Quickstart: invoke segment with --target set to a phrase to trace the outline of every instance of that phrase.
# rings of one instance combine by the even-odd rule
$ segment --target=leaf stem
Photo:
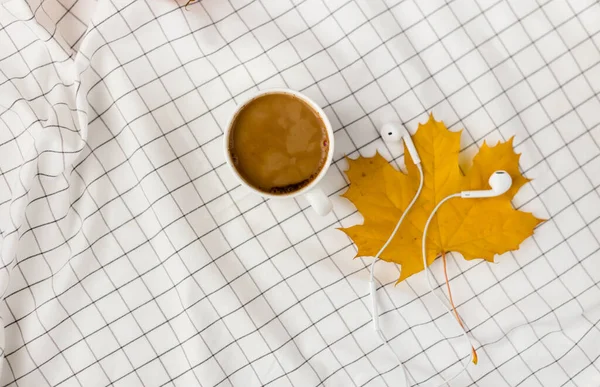
[[[456,319],[460,326],[465,330],[466,329],[460,317],[454,304],[450,286],[447,270],[447,264],[446,259],[445,252],[442,252],[442,257],[443,265],[445,280],[447,287],[450,303]],[[473,363],[477,365],[478,358],[477,353],[474,347],[472,346]]]

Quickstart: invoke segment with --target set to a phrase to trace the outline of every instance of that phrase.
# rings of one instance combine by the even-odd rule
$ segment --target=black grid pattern
[[[451,258],[450,275],[456,303],[479,352],[480,361],[452,385],[509,386],[600,386],[600,47],[600,6],[596,1],[536,0],[204,0],[185,9],[183,0],[0,0],[0,223],[3,341],[0,386],[394,386],[401,377],[397,365],[372,332],[368,304],[368,259],[352,259],[356,249],[337,228],[361,221],[352,205],[337,196],[346,189],[344,155],[371,155],[376,149],[396,164],[401,164],[402,148],[382,143],[376,129],[388,120],[400,120],[413,132],[431,110],[452,129],[464,128],[461,157],[467,162],[482,142],[514,137],[524,174],[535,180],[518,193],[514,205],[548,219],[518,251],[498,258],[498,265]],[[246,192],[228,172],[221,151],[222,133],[229,114],[248,93],[271,87],[288,87],[304,92],[322,106],[335,128],[336,154],[323,186],[334,202],[334,213],[318,218],[303,199],[269,202]],[[412,382],[440,384],[439,373],[453,374],[469,356],[450,319],[432,301],[421,274],[393,287],[398,269],[380,265],[382,328],[405,363]],[[432,266],[439,284],[444,284],[439,263]]]

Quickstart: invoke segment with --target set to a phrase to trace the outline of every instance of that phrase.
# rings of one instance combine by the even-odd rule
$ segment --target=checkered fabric
[[[513,137],[524,174],[534,180],[515,197],[514,206],[546,219],[518,251],[497,257],[497,264],[450,257],[449,272],[455,302],[480,357],[452,386],[600,386],[600,4],[591,0],[204,0],[185,6],[185,0],[1,0],[0,5],[0,304],[1,387],[90,386],[246,386],[402,386],[398,364],[378,339],[370,323],[367,258],[353,259],[356,247],[337,228],[362,221],[352,204],[338,196],[347,188],[345,156],[371,155],[377,150],[398,167],[402,165],[402,148],[382,143],[377,130],[384,123],[398,119],[412,132],[432,112],[453,130],[463,129],[461,160],[466,166],[484,140],[493,143]],[[221,136],[233,108],[250,93],[271,87],[287,87],[305,93],[323,107],[335,130],[335,156],[322,186],[334,203],[334,213],[319,218],[303,199],[265,200],[240,187],[225,164]],[[383,262],[377,269],[382,329],[406,366],[412,385],[436,386],[468,362],[470,352],[452,320],[428,293],[422,272],[394,287],[399,268]],[[431,266],[441,295],[445,290],[441,265]]]

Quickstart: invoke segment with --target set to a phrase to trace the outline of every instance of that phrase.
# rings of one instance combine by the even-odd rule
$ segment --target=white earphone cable
[[[417,191],[401,216],[394,229],[387,240],[375,256],[370,269],[370,288],[372,303],[372,317],[375,330],[384,344],[394,356],[397,361],[404,376],[406,386],[410,385],[409,384],[407,373],[402,362],[385,337],[379,325],[379,315],[377,307],[376,292],[376,286],[374,276],[374,272],[375,266],[379,259],[379,257],[388,246],[389,245],[399,229],[406,216],[418,198],[423,188],[424,181],[422,168],[420,164],[416,164],[419,172],[420,180]]]
[[[376,332],[389,351],[394,357],[400,367],[405,379],[406,386],[409,386],[408,375],[400,358],[389,343],[379,325],[379,316],[376,297],[376,286],[374,276],[375,265],[379,261],[379,257],[389,245],[396,234],[409,211],[415,203],[421,192],[423,185],[423,173],[421,165],[417,164],[420,176],[420,181],[418,189],[413,198],[401,216],[390,236],[375,256],[370,268],[370,286],[372,302],[372,315],[374,327]],[[433,210],[428,218],[424,228],[422,243],[422,255],[425,271],[430,293],[434,295],[438,301],[447,312],[457,323],[462,332],[463,336],[471,347],[471,342],[467,335],[466,331],[456,319],[451,310],[435,292],[431,279],[427,265],[426,256],[426,241],[428,228],[433,218],[443,203],[454,197],[461,197],[460,192],[449,196],[440,201]],[[466,371],[469,364],[473,359],[472,352],[470,359],[463,367],[460,371],[448,379],[443,378],[444,382],[437,387],[440,387],[447,384]]]
[[[469,361],[463,365],[462,369],[450,378],[448,379],[441,376],[444,381],[436,387],[444,386],[466,371],[469,363],[476,361],[476,354],[469,338],[465,327],[458,314],[454,315],[452,309],[435,293],[433,284],[432,284],[427,263],[426,246],[428,229],[431,222],[436,213],[445,202],[453,198],[482,198],[495,197],[503,194],[510,189],[512,182],[510,175],[505,171],[500,170],[493,173],[489,180],[490,190],[463,191],[463,192],[450,195],[444,198],[434,207],[427,220],[424,227],[422,239],[422,256],[424,268],[430,292],[461,329],[462,335],[471,348],[471,352]],[[372,305],[372,317],[374,328],[378,335],[386,346],[396,359],[405,379],[405,386],[409,387],[409,382],[406,370],[400,358],[393,349],[385,337],[379,325],[379,316],[376,297],[376,288],[374,276],[374,270],[380,256],[389,245],[399,229],[406,216],[418,198],[422,190],[424,183],[424,179],[423,172],[418,155],[410,138],[404,140],[411,154],[416,162],[420,177],[419,186],[417,191],[398,221],[394,229],[389,237],[375,256],[370,268],[370,289]],[[408,147],[409,143],[413,147]]]
[[[466,331],[459,321],[455,317],[452,311],[440,297],[434,292],[434,288],[430,277],[426,259],[426,241],[428,228],[435,214],[442,204],[451,199],[457,197],[461,197],[460,193],[453,194],[446,197],[438,203],[431,213],[425,225],[423,233],[422,244],[422,254],[423,262],[430,293],[433,294],[442,306],[457,324],[461,330],[463,336],[471,348],[471,342]],[[444,382],[437,387],[440,387],[447,384],[466,371],[468,366],[473,360],[473,354],[472,351],[469,361],[464,365],[462,369],[449,379],[445,379],[442,375]]]

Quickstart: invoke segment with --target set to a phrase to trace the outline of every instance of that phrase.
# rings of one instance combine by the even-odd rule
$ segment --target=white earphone
[[[412,159],[415,164],[420,164],[421,160],[415,147],[411,137],[407,130],[403,127],[401,123],[397,122],[391,122],[383,125],[380,130],[380,134],[386,143],[395,143],[400,142],[402,138],[405,144]]]
[[[399,123],[393,122],[384,125],[381,129],[381,134],[385,142],[399,142],[402,138],[410,154],[420,173],[420,182],[417,192],[401,216],[392,233],[377,254],[371,266],[370,279],[370,288],[372,300],[372,316],[374,327],[377,333],[396,359],[404,375],[405,385],[409,387],[409,381],[402,362],[385,337],[380,327],[376,299],[376,287],[374,279],[374,269],[380,255],[387,247],[397,232],[405,217],[420,195],[423,185],[423,173],[419,156],[409,134]],[[463,336],[471,347],[471,343],[465,329],[458,320],[454,318],[452,311],[438,295],[434,292],[434,288],[430,278],[426,258],[426,241],[428,228],[435,214],[441,205],[452,198],[488,198],[500,196],[508,191],[512,185],[512,177],[505,171],[494,171],[488,181],[491,189],[483,190],[463,191],[446,197],[438,203],[431,213],[425,224],[422,241],[422,257],[427,280],[429,286],[429,290],[457,323],[462,332]],[[466,363],[462,369],[449,379],[445,379],[438,387],[445,385],[466,371],[469,364],[473,359],[473,352],[470,361]]]
[[[386,143],[397,143],[403,140],[409,153],[419,172],[420,178],[418,189],[398,221],[394,229],[387,240],[374,257],[370,270],[370,289],[372,304],[372,319],[375,331],[385,345],[396,359],[405,379],[405,386],[409,385],[408,375],[400,358],[393,349],[385,337],[379,325],[379,316],[376,297],[376,286],[374,276],[375,265],[379,261],[379,257],[388,246],[396,234],[404,219],[418,198],[423,188],[423,172],[420,158],[411,137],[406,129],[398,122],[391,122],[382,126],[380,133]]]
[[[512,179],[508,173],[504,171],[496,171],[489,177],[488,183],[492,189],[488,190],[464,191],[459,195],[463,198],[488,198],[492,197],[499,196],[505,193],[511,188],[512,184]]]

